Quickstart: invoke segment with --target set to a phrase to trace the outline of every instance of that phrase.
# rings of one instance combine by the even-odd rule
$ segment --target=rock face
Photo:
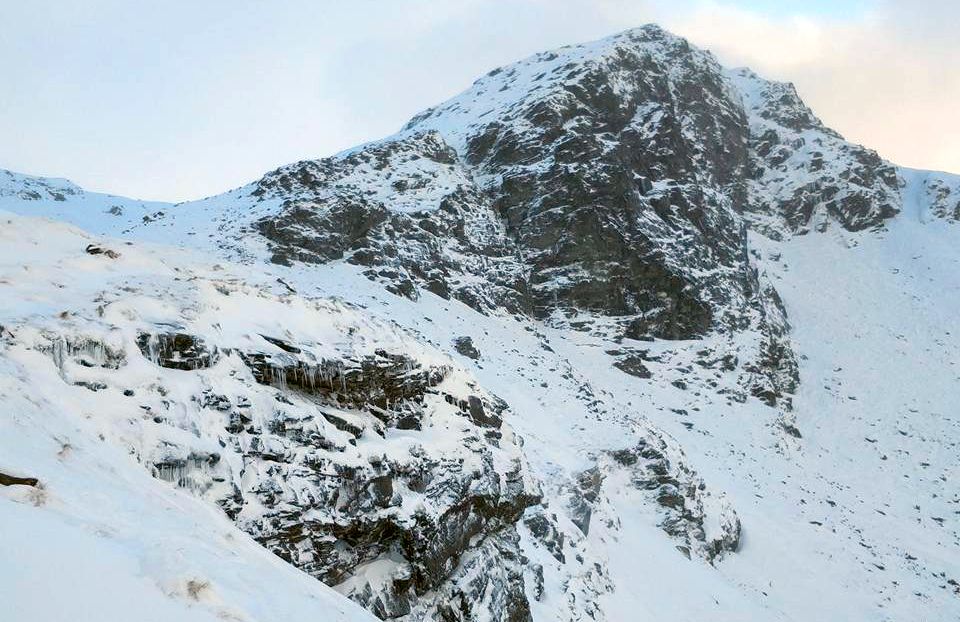
[[[399,135],[325,160],[298,163],[275,171],[258,182],[251,194],[259,201],[282,201],[282,209],[259,220],[256,227],[269,240],[274,262],[318,262],[346,258],[395,293],[415,298],[421,289],[462,301],[483,312],[501,309],[565,324],[568,316],[588,328],[590,316],[613,322],[614,336],[635,339],[690,339],[712,332],[753,331],[763,335],[763,344],[754,353],[740,353],[749,390],[776,402],[796,384],[795,362],[786,338],[787,324],[774,289],[765,284],[751,262],[743,213],[764,213],[788,223],[801,219],[787,202],[749,207],[758,190],[756,140],[760,113],[744,106],[742,94],[712,56],[655,27],[644,27],[592,44],[545,53],[490,73],[461,95],[414,118]],[[786,123],[820,128],[798,101],[784,102]],[[865,221],[845,203],[836,204],[845,226],[858,227]],[[847,145],[833,133],[822,128],[823,139]]]
[[[508,405],[483,391],[466,373],[441,357],[431,358],[415,347],[391,351],[350,345],[351,333],[364,343],[390,343],[396,337],[372,335],[370,326],[355,326],[340,336],[335,352],[306,336],[259,334],[242,343],[195,333],[183,322],[171,333],[167,324],[137,330],[136,347],[154,369],[165,370],[152,391],[125,390],[123,395],[136,396],[158,430],[152,437],[164,439],[154,446],[139,446],[139,457],[157,477],[214,501],[241,527],[272,552],[352,598],[383,619],[478,620],[520,621],[530,619],[517,527],[527,509],[540,503],[540,490],[528,471],[517,439],[507,424]],[[65,379],[74,383],[73,369],[116,361],[119,371],[129,358],[95,340],[73,337],[38,346],[56,359]],[[101,378],[102,390],[121,388],[123,374]],[[309,322],[329,327],[332,321],[316,308]],[[166,384],[175,385],[181,398],[169,396]],[[218,285],[216,291],[231,294],[230,285]],[[192,394],[188,403],[180,401],[185,392]]]
[[[844,141],[840,135],[825,126],[800,99],[793,85],[766,81],[745,68],[727,74],[742,94],[750,126],[750,173],[747,184],[748,194],[745,210],[756,226],[766,233],[776,235],[776,226],[783,222],[791,233],[802,233],[814,228],[822,230],[833,220],[849,231],[881,227],[885,221],[899,213],[902,200],[897,169],[880,158],[875,151]],[[775,216],[771,229],[770,215]]]
[[[174,280],[142,288],[142,274],[105,294],[100,291],[78,316],[96,317],[79,333],[70,316],[59,316],[43,331],[21,326],[4,329],[5,342],[38,351],[67,386],[97,387],[84,399],[107,409],[117,425],[103,441],[119,445],[158,478],[218,505],[236,524],[272,552],[366,607],[380,618],[412,621],[507,622],[533,620],[533,606],[553,597],[569,599],[563,608],[571,621],[588,611],[601,616],[597,598],[610,589],[602,557],[595,557],[587,540],[593,526],[614,522],[607,499],[622,479],[631,482],[640,502],[661,508],[658,524],[685,554],[713,561],[736,548],[738,522],[732,510],[707,507],[705,485],[664,438],[649,430],[640,445],[604,455],[570,482],[550,482],[554,503],[567,505],[558,515],[530,470],[519,439],[508,422],[518,415],[449,359],[393,328],[334,302],[309,302],[287,295],[280,297],[234,280],[208,282],[181,269]],[[587,385],[581,385],[582,399],[599,416],[603,409]],[[176,300],[175,317],[151,321],[166,300]],[[256,320],[222,311],[228,304],[244,310],[260,304]],[[462,337],[457,344],[468,356],[477,352],[472,340]],[[544,592],[560,576],[565,586],[554,597]],[[725,524],[717,534],[708,525]],[[545,558],[557,567],[544,569]]]
[[[503,225],[457,155],[436,132],[422,132],[388,140],[326,160],[303,162],[278,169],[258,182],[251,194],[263,200],[282,200],[281,210],[256,222],[257,228],[272,244],[272,260],[277,263],[327,261],[344,257],[350,262],[367,267],[367,277],[385,282],[392,292],[414,298],[421,287],[445,298],[454,297],[482,311],[501,307],[517,312],[528,309],[525,275],[515,244],[508,239]]]
[[[285,200],[283,211],[258,222],[259,229],[273,244],[275,262],[331,260],[348,254],[350,261],[370,266],[369,276],[389,279],[396,292],[415,296],[416,287],[455,297],[481,309],[500,307],[543,317],[565,307],[621,317],[634,335],[684,338],[710,329],[717,305],[743,299],[748,270],[744,262],[743,230],[733,208],[742,195],[747,162],[747,124],[742,110],[712,57],[655,28],[632,31],[603,43],[549,53],[491,73],[458,98],[416,117],[397,137],[327,160],[297,164],[271,173],[257,184],[255,196]],[[717,278],[689,278],[692,271]],[[480,277],[485,287],[467,286]]]
[[[138,337],[137,344],[142,354],[156,364],[169,369],[194,370],[209,367],[217,361],[220,353],[214,348],[208,347],[201,338],[180,332],[156,333],[149,333],[143,332]]]
[[[92,258],[77,245],[73,260],[115,277],[132,264],[149,267],[108,287],[98,275],[91,295],[73,298],[73,311],[55,314],[48,321],[4,323],[0,331],[0,350],[22,349],[33,362],[41,361],[51,382],[42,391],[74,391],[69,401],[107,427],[97,441],[114,445],[158,478],[216,505],[239,527],[273,553],[358,602],[382,619],[513,622],[532,619],[527,588],[528,560],[524,557],[519,534],[526,511],[540,507],[542,493],[508,419],[515,418],[508,404],[483,389],[474,377],[445,355],[389,323],[374,319],[360,309],[330,300],[313,301],[247,284],[235,276],[215,281],[181,266],[171,270],[161,262],[145,261],[134,247],[109,263]],[[30,484],[31,478],[7,477],[3,469],[0,485]],[[74,449],[63,441],[63,459]]]
[[[725,502],[709,498],[702,480],[679,460],[671,459],[668,445],[661,438],[641,439],[637,446],[611,452],[609,461],[604,463],[605,470],[626,469],[631,487],[650,493],[663,510],[662,528],[679,541],[678,548],[689,557],[693,552],[711,562],[738,550],[741,534],[741,523],[734,510]],[[717,509],[707,507],[711,504],[718,505]]]
[[[616,318],[625,337],[686,339],[718,329],[740,328],[746,307],[769,304],[748,258],[747,224],[802,233],[817,212],[851,230],[878,226],[899,209],[897,172],[873,152],[848,143],[817,120],[789,85],[766,82],[747,71],[727,72],[707,53],[652,25],[593,43],[544,53],[488,74],[459,96],[414,118],[398,135],[333,158],[283,167],[256,183],[254,197],[283,200],[283,209],[258,221],[259,231],[271,241],[274,261],[328,261],[342,257],[368,267],[368,277],[385,280],[392,291],[415,298],[420,287],[486,311],[499,307],[540,317],[585,311]]]
[[[643,28],[594,44],[545,53],[486,75],[464,94],[415,118],[405,129],[435,128],[457,147],[523,252],[535,314],[546,315],[556,308],[573,308],[633,319],[632,332],[643,336],[682,338],[705,333],[714,321],[714,308],[741,295],[746,266],[742,262],[742,231],[733,209],[747,165],[747,125],[743,113],[713,57],[658,29]],[[713,276],[714,288],[689,277],[693,270]]]

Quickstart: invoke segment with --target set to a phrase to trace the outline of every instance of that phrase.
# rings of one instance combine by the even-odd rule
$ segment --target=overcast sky
[[[819,117],[849,138],[877,149],[886,158],[910,166],[960,172],[960,36],[960,2],[944,0],[714,0],[351,0],[163,0],[0,0],[0,167],[33,174],[67,177],[89,189],[149,199],[183,200],[217,193],[250,181],[282,163],[321,156],[392,133],[417,112],[454,95],[490,69],[544,49],[593,39],[654,20],[716,53],[727,65],[748,65],[769,78],[793,81]]]

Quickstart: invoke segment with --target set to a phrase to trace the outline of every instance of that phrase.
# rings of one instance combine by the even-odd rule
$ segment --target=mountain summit
[[[128,523],[98,524],[66,464],[101,487],[118,471],[137,475],[106,494],[116,508],[154,489],[168,503],[187,498],[191,526],[177,545],[185,567],[134,546],[123,550],[160,587],[147,592],[219,619],[276,620],[277,611],[258,611],[251,578],[235,573],[223,541],[207,547],[203,530],[244,532],[287,563],[271,570],[246,543],[237,554],[270,577],[262,586],[286,585],[293,565],[320,581],[276,597],[298,615],[364,615],[320,582],[382,619],[437,622],[627,620],[949,620],[960,616],[960,499],[950,476],[960,468],[955,403],[960,332],[952,329],[960,302],[960,177],[899,167],[823,125],[790,84],[767,81],[747,69],[724,69],[710,53],[651,24],[594,42],[548,51],[489,72],[464,92],[414,117],[396,134],[327,158],[284,165],[243,188],[177,206],[89,193],[69,182],[0,172],[0,210],[6,210],[0,282],[11,307],[0,312],[0,403],[22,412],[0,438],[0,472],[39,479],[44,493],[4,492],[20,521],[32,513],[137,541],[176,531],[157,510],[149,512],[158,529],[144,533]],[[20,595],[4,599],[33,614],[39,605]],[[53,554],[38,540],[35,556]]]

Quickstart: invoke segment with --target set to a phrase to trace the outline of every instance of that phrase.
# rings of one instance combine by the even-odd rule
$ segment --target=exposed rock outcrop
[[[901,210],[900,181],[895,167],[882,160],[875,151],[845,141],[839,134],[825,126],[802,101],[792,84],[767,81],[745,68],[727,73],[742,95],[750,127],[750,173],[747,180],[748,197],[745,210],[754,227],[770,235],[779,236],[784,224],[789,233],[804,233],[813,228],[824,230],[832,220],[849,231],[880,227]]]
[[[12,476],[5,473],[0,472],[0,486],[13,486],[18,485],[34,487],[38,485],[39,481],[37,478]]]
[[[463,394],[463,373],[448,365],[423,365],[408,353],[379,350],[370,355],[351,355],[336,359],[316,353],[311,343],[260,335],[272,348],[252,351],[215,343],[183,331],[174,333],[141,333],[136,343],[146,357],[163,368],[204,372],[219,359],[219,371],[250,378],[251,383],[234,383],[234,395],[205,390],[193,397],[193,418],[215,418],[221,421],[220,428],[199,434],[219,444],[218,451],[203,450],[201,445],[165,443],[153,457],[143,456],[157,477],[214,500],[245,530],[274,553],[353,598],[384,619],[529,620],[529,613],[516,527],[527,508],[540,502],[540,491],[527,473],[517,440],[503,421],[507,405],[477,388]],[[420,433],[450,435],[447,444],[418,440]],[[176,423],[160,411],[156,411],[157,422]],[[206,384],[201,375],[194,382],[199,388]]]

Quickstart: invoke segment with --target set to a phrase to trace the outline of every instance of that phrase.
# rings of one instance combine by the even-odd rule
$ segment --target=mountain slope
[[[178,249],[156,246],[151,256],[178,267],[162,287],[126,280],[96,302],[108,307],[97,331],[127,333],[124,367],[162,378],[148,405],[164,435],[111,437],[158,475],[219,506],[266,547],[387,619],[418,620],[852,620],[953,619],[960,614],[957,468],[958,430],[951,399],[957,384],[957,229],[960,177],[898,168],[821,124],[789,85],[768,82],[747,70],[724,70],[711,55],[652,25],[595,42],[537,55],[484,76],[466,92],[416,117],[398,134],[323,160],[294,163],[222,196],[179,205],[156,205],[86,193],[65,182],[8,175],[0,209],[73,221],[99,234],[200,249],[202,256],[177,264]],[[45,348],[32,331],[47,323],[60,336],[72,331],[51,307],[18,316],[6,354]],[[128,371],[88,373],[82,364],[67,367],[67,380],[106,385],[101,391],[74,389],[106,406],[129,385]],[[394,344],[403,364],[364,365],[367,344]],[[53,280],[29,296],[71,300]],[[142,416],[120,405],[116,417]],[[25,287],[12,270],[7,287]],[[128,254],[121,242],[96,242]],[[384,386],[400,392],[383,403]],[[325,477],[350,472],[350,482]]]
[[[4,414],[0,419],[0,473],[40,482],[0,486],[0,521],[7,535],[0,546],[0,597],[9,620],[89,621],[136,619],[143,620],[267,620],[315,617],[346,622],[373,620],[369,614],[262,549],[220,511],[150,476],[131,456],[136,446],[115,442],[114,435],[127,435],[147,417],[142,409],[122,403],[134,399],[118,393],[98,402],[88,398],[109,390],[92,379],[109,367],[114,351],[90,342],[66,348],[52,329],[57,321],[76,330],[97,314],[83,304],[84,297],[110,291],[110,283],[124,277],[136,281],[157,273],[170,280],[176,273],[151,254],[138,252],[117,261],[83,252],[95,240],[67,226],[1,213],[0,287],[5,304],[0,315],[0,399]],[[86,370],[87,378],[72,386],[64,382],[64,368],[73,365]]]

